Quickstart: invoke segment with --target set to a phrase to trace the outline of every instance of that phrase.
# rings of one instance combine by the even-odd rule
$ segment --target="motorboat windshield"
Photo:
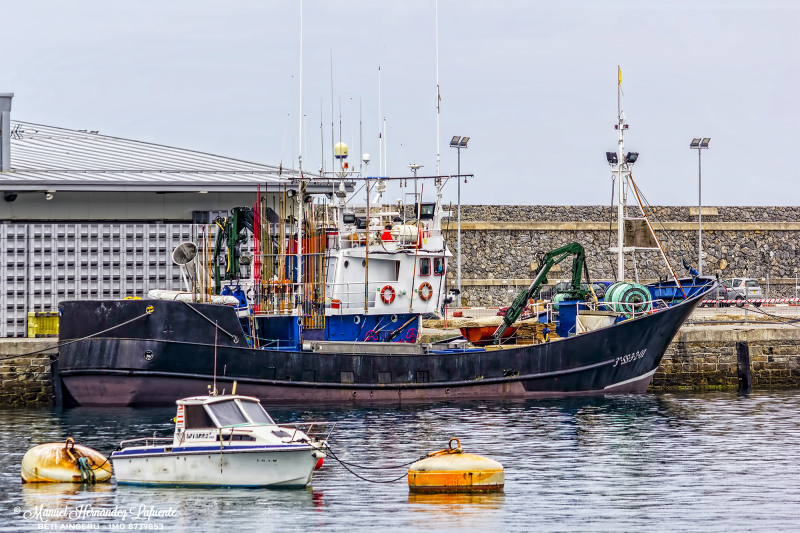
[[[206,406],[218,422],[218,427],[232,426],[246,424],[250,423],[237,405],[235,400],[224,401],[212,403]]]
[[[253,424],[266,425],[275,425],[275,423],[258,402],[241,398],[218,401],[204,404],[185,405],[185,429],[216,428]]]
[[[240,405],[246,414],[254,424],[261,424],[274,425],[275,423],[258,402],[240,400]]]

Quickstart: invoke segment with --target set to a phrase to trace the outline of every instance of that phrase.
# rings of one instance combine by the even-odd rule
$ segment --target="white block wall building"
[[[257,184],[266,195],[297,187],[298,174],[277,167],[188,150],[103,135],[96,131],[66,129],[10,120],[12,94],[0,93],[0,189],[4,194],[0,206],[0,337],[22,337],[27,335],[27,314],[31,311],[57,311],[58,302],[68,299],[104,299],[144,296],[153,288],[183,290],[180,272],[170,258],[175,245],[188,240],[197,242],[198,233],[218,215],[225,216],[233,206],[254,206]],[[326,192],[331,186],[317,180],[306,187],[309,192]]]

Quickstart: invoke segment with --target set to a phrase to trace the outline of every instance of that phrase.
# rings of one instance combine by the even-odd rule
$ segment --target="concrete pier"
[[[737,324],[684,326],[672,341],[652,382],[651,391],[674,390],[737,389],[739,385],[738,362],[736,348],[736,342],[747,342],[749,346],[752,389],[762,389],[776,387],[796,387],[800,385],[800,325],[779,324],[751,324]]]
[[[51,405],[54,401],[53,382],[50,365],[53,358],[57,356],[58,351],[54,348],[59,340],[55,338],[13,338],[11,339],[0,339],[0,405],[7,406],[12,405]],[[20,356],[41,350],[45,350],[40,353],[27,356]],[[20,357],[9,359],[8,358],[19,354]]]

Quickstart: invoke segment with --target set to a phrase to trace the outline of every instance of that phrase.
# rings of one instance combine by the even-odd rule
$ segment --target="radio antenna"
[[[335,146],[334,122],[335,118],[334,113],[334,96],[333,73],[333,59],[332,48],[330,51],[331,80],[331,143],[332,171],[335,171]]]

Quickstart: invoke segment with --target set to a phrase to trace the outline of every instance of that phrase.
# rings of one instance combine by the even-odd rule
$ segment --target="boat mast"
[[[383,168],[383,137],[382,130],[381,107],[381,69],[379,65],[378,70],[378,109],[379,131],[379,165],[378,170],[380,176]]]
[[[436,46],[436,78],[437,100],[436,131],[436,146],[437,152],[436,171],[436,175],[440,176],[440,145],[439,141],[440,129],[439,115],[440,111],[440,103],[441,99],[440,95],[439,78],[439,43],[438,20],[438,0],[436,0],[435,7],[435,24]],[[460,249],[459,251],[459,257],[460,255]]]
[[[302,278],[303,230],[304,191],[303,182],[303,169],[302,164],[303,142],[303,110],[302,101],[303,49],[303,4],[301,0],[300,5],[300,62],[299,85],[299,116],[300,124],[298,168],[299,177],[298,190],[298,218],[297,241],[297,283],[298,305],[300,306],[298,310],[298,315],[302,317],[303,313],[304,299],[304,288]]]
[[[624,281],[624,222],[625,200],[623,177],[625,175],[622,168],[624,163],[624,137],[625,123],[621,109],[621,70],[618,66],[618,119],[617,128],[619,131],[618,150],[617,165],[618,203],[617,215],[618,223],[617,254],[617,281]]]

